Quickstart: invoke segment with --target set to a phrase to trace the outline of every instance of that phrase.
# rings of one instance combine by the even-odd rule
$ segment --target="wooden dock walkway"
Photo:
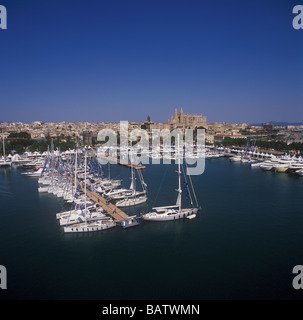
[[[124,228],[126,228],[139,225],[139,218],[129,216],[119,208],[117,207],[112,203],[107,200],[98,193],[93,191],[87,186],[86,188],[86,192],[87,198],[91,200],[97,204],[105,210],[115,221],[120,223]],[[78,178],[77,181],[77,189],[79,186],[84,194],[85,192],[85,187],[84,182],[78,182]],[[67,178],[71,180],[72,184],[74,180],[74,173]],[[62,175],[63,174],[57,172],[56,174],[58,175]]]
[[[86,195],[87,193],[87,198],[91,200],[103,208],[112,218],[118,222],[120,222],[123,227],[126,228],[133,226],[135,226],[139,224],[139,220],[134,217],[130,217],[124,212],[113,204],[108,201],[99,194],[97,192],[91,191],[87,186]],[[84,185],[82,182],[81,184],[81,188],[84,193],[85,191]]]

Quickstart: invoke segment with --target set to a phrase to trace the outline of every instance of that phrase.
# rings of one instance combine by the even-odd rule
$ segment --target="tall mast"
[[[136,192],[135,180],[134,173],[133,162],[132,149],[130,149],[130,155],[131,171],[131,183],[130,188],[131,190]]]
[[[4,135],[3,130],[2,128],[2,132],[3,146],[3,152],[4,162],[5,160],[5,146]]]
[[[179,137],[179,133],[178,136],[178,145],[177,143],[178,149],[177,153],[178,161],[178,191],[177,189],[178,193],[177,204],[179,207],[179,212],[181,212],[181,195],[182,191],[181,186],[181,177],[180,160],[180,148]]]
[[[87,153],[85,149],[85,165],[84,163],[85,167],[85,211],[84,210],[85,218],[85,224],[86,222],[86,206],[87,208],[86,200],[86,196],[87,192],[86,191],[87,191],[86,182],[86,175],[87,159]]]
[[[74,189],[75,187],[74,193],[76,193],[77,183],[77,147],[76,149],[75,164],[75,171],[74,175],[75,173],[74,182]]]
[[[52,189],[53,187],[54,183],[53,185],[54,168],[54,150],[53,137],[51,140],[51,153],[52,151],[51,158],[51,166],[52,164],[51,171],[52,169],[51,173],[52,171],[51,183]]]

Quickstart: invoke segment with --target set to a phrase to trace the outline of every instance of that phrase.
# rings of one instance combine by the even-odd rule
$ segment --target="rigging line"
[[[196,203],[197,206],[199,206],[195,192],[192,182],[191,176],[189,174],[189,179],[191,186],[192,190]],[[186,165],[186,166],[188,170],[187,162]]]
[[[144,181],[143,176],[141,170],[137,170],[141,185],[141,186],[144,192],[146,189],[146,183]]]
[[[141,173],[140,170],[138,170],[136,169],[140,182],[142,189],[143,187],[142,180],[142,176],[139,174]],[[143,190],[144,190],[144,189],[143,188]]]
[[[190,202],[193,207],[193,203],[191,193],[189,189],[187,180],[184,170],[184,165],[182,165],[182,170],[184,178],[184,179],[186,183],[188,194],[190,198]]]

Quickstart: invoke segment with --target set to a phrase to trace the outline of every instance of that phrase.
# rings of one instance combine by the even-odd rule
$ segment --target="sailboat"
[[[196,197],[193,189],[193,193],[196,201],[197,206],[192,208],[186,208],[182,209],[182,199],[181,176],[180,153],[178,150],[178,171],[177,170],[178,176],[178,189],[176,190],[178,193],[176,204],[171,206],[153,207],[153,212],[142,214],[142,219],[150,221],[167,221],[180,219],[186,217],[190,219],[194,219],[197,213],[198,213],[199,209]],[[179,144],[179,134],[178,137],[178,149],[180,151]],[[189,178],[190,180],[190,175]]]
[[[132,165],[131,168],[131,182],[130,189],[122,192],[122,194],[113,194],[112,197],[113,200],[120,200],[116,202],[116,206],[119,207],[126,207],[135,206],[146,202],[148,198],[147,199],[146,183],[144,182],[142,173],[140,169],[134,169]],[[141,183],[142,189],[142,191],[137,191],[136,188],[136,183],[135,170],[137,170],[139,178]]]

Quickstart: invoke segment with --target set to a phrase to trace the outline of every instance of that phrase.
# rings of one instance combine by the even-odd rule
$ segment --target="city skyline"
[[[148,115],[156,122],[166,122],[177,107],[182,108],[186,113],[206,115],[208,122],[251,123],[263,123],[273,121],[299,122],[303,120],[301,77],[303,66],[301,55],[303,51],[303,31],[293,29],[292,25],[294,1],[269,1],[265,3],[259,0],[249,3],[233,0],[227,3],[221,0],[215,4],[210,1],[174,1],[132,2],[76,1],[9,1],[2,0],[1,4],[6,6],[8,14],[8,30],[0,30],[1,84],[0,88],[1,104],[0,121],[16,122],[21,121],[28,123],[38,120],[49,122],[117,122],[124,120],[139,122],[145,121]]]

